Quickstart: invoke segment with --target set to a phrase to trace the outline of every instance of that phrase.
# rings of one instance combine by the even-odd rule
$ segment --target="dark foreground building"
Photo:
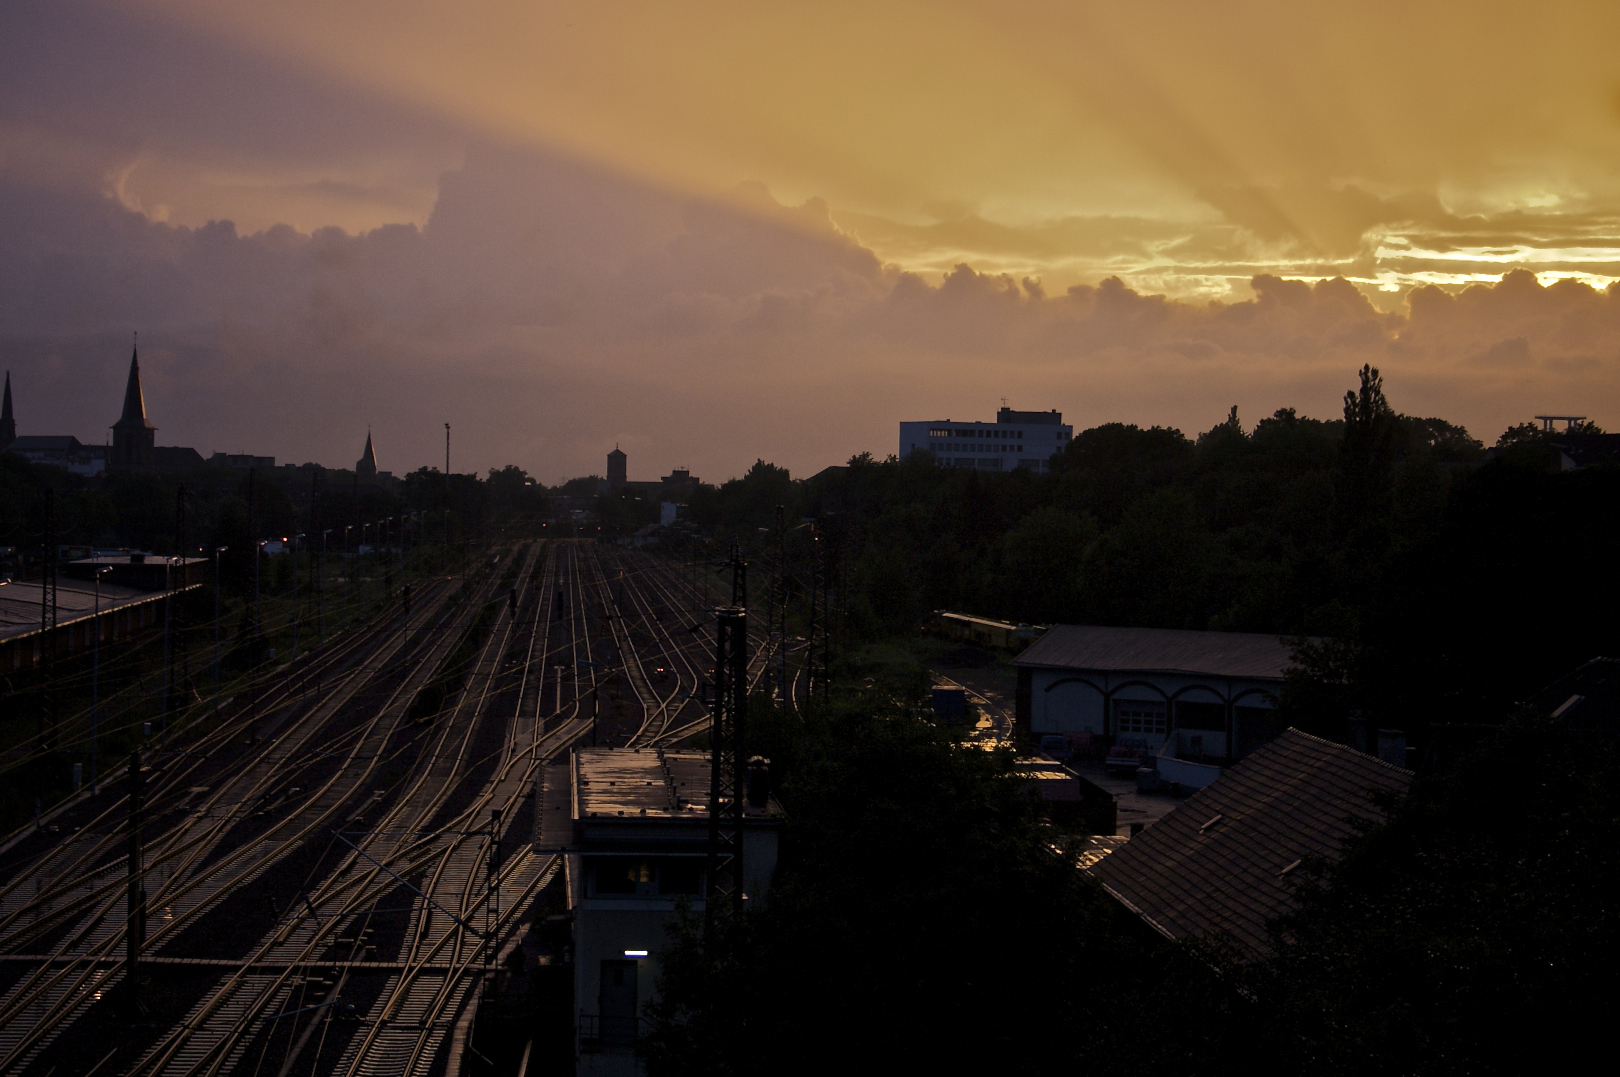
[[[1413,773],[1351,748],[1289,728],[1151,826],[1087,868],[1108,893],[1160,935],[1173,939],[1223,933],[1250,950],[1263,951],[1270,946],[1267,923],[1293,909],[1290,876],[1309,858],[1338,860],[1345,842],[1357,833],[1353,819],[1382,819],[1383,813],[1373,799],[1373,791],[1403,794],[1410,789]]]

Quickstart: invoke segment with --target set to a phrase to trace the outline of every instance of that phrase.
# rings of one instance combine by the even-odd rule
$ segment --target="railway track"
[[[338,642],[261,687],[257,716],[239,708],[160,762],[151,775],[144,877],[151,913],[141,976],[217,970],[155,1029],[131,1036],[124,993],[123,798],[109,788],[86,827],[42,850],[0,889],[0,968],[23,968],[0,995],[0,1074],[46,1071],[83,1048],[61,1038],[68,1028],[118,1029],[119,1043],[96,1072],[148,1075],[276,1074],[438,1074],[447,1068],[455,1030],[466,1027],[481,986],[522,938],[526,911],[558,872],[556,859],[529,850],[535,769],[581,742],[640,746],[675,743],[707,727],[701,689],[710,669],[707,609],[668,561],[582,542],[557,542],[506,553],[484,578],[425,587],[415,613]],[[418,701],[456,659],[466,673],[441,710],[423,715]],[[312,679],[318,690],[300,699],[299,686]],[[260,741],[244,743],[256,722]]]

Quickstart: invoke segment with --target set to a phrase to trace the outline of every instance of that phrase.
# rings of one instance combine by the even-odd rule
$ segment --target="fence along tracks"
[[[708,668],[704,615],[667,561],[566,541],[531,550],[517,567],[515,615],[493,576],[448,609],[448,587],[422,602],[412,622],[320,656],[322,689],[315,704],[284,720],[243,771],[204,791],[190,784],[204,757],[183,756],[153,782],[152,804],[185,809],[183,818],[149,843],[144,867],[154,925],[145,953],[158,953],[228,895],[300,847],[329,846],[317,875],[172,1028],[116,1066],[130,1074],[312,1073],[425,1075],[443,1064],[450,1031],[466,1014],[489,963],[518,943],[522,913],[558,870],[555,859],[529,851],[524,806],[538,767],[594,730],[594,703],[616,666],[632,698],[631,745],[669,743],[701,730],[708,719],[698,696]],[[89,830],[45,855],[0,892],[0,952],[13,954],[51,940],[49,952],[0,1001],[0,1073],[19,1072],[122,974],[122,835]],[[425,726],[411,724],[407,711],[490,601],[497,601],[492,628],[473,656],[464,685],[442,714]],[[358,975],[384,981],[348,1023],[330,1020]],[[231,843],[232,829],[270,803],[282,816],[251,839]],[[235,716],[191,749],[198,752],[242,739],[247,719]],[[362,800],[384,763],[406,769],[382,800]],[[365,949],[377,930],[398,935],[396,960],[378,963]],[[304,787],[288,787],[314,769],[312,758],[337,764]],[[115,803],[91,826],[109,829],[123,817]],[[494,848],[504,850],[490,887]]]

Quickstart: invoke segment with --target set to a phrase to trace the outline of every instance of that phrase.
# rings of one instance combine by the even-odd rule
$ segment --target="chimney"
[[[1381,729],[1377,731],[1377,756],[1387,763],[1404,768],[1407,764],[1406,739],[1404,731]]]

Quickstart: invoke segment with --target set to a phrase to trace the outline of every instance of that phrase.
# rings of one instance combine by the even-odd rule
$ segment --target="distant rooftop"
[[[576,755],[579,812],[582,819],[631,817],[685,820],[707,815],[710,786],[710,755],[700,751],[668,751],[654,748],[638,749],[581,748]],[[770,810],[747,808],[748,816],[765,816]]]
[[[24,435],[16,438],[9,445],[9,450],[21,453],[29,451],[60,452],[74,452],[89,448],[103,450],[103,446],[85,446],[75,437],[67,435]]]
[[[40,628],[43,587],[39,580],[31,581],[14,581],[0,587],[0,640],[38,632]],[[56,599],[56,621],[59,626],[92,616],[97,604],[95,588],[91,583],[59,578]],[[116,608],[145,601],[157,601],[163,596],[148,590],[103,583],[100,589],[99,607],[103,613]]]
[[[1143,628],[1055,625],[1014,660],[1016,666],[1065,669],[1084,669],[1115,672],[1171,673],[1278,680],[1292,663],[1292,650],[1279,636],[1262,634]]]
[[[1017,411],[1004,407],[998,410],[996,420],[997,424],[1027,424],[1062,425],[1062,414],[1054,409],[1046,412],[1032,411]]]

